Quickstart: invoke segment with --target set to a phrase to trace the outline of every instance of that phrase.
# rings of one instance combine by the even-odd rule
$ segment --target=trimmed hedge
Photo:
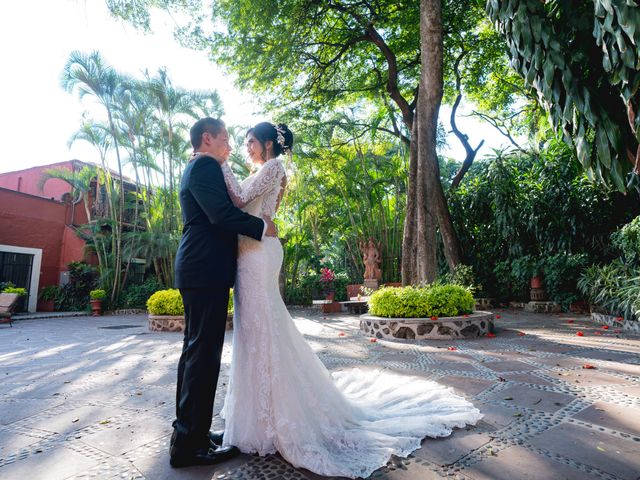
[[[376,316],[392,318],[411,318],[440,317],[448,317],[471,313],[475,303],[471,292],[466,288],[456,285],[449,285],[433,284],[425,287],[388,287],[377,290],[371,296],[369,300],[369,313]]]
[[[148,312],[153,315],[173,315],[175,316],[184,315],[184,307],[181,295],[178,289],[168,289],[155,292],[154,294],[150,296],[146,303]],[[233,315],[233,289],[230,293],[228,308],[228,313]]]

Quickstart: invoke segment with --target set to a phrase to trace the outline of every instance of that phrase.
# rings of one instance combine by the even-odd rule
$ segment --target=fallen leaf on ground
[[[497,336],[493,333],[488,333],[486,336],[490,338],[494,338]]]
[[[518,412],[512,415],[515,417],[521,417],[522,415],[522,413]]]
[[[520,336],[524,336],[526,335],[525,332],[518,332],[519,337]]]
[[[581,331],[579,331],[575,334],[578,336],[584,336],[584,333]]]
[[[371,337],[370,342],[373,343],[377,342],[377,339],[376,338],[372,338]]]
[[[501,315],[497,314],[499,315],[495,315],[496,320],[497,319],[500,319],[501,317]]]
[[[606,452],[606,448],[605,450],[603,447],[598,446],[596,447],[599,451]]]
[[[79,418],[74,418],[72,421],[72,423],[75,423],[79,421]]]
[[[452,346],[451,346],[447,348],[447,350],[452,351],[456,351],[457,349],[456,347]]]
[[[596,367],[594,365],[590,364],[585,364],[581,367],[584,369],[596,369]]]
[[[100,422],[99,423],[99,424],[104,425],[111,423],[111,421],[109,420],[105,420]]]
[[[513,400],[513,397],[509,396],[505,397],[504,396],[504,400]]]
[[[608,325],[604,325],[603,324],[602,329],[607,330],[610,328]]]
[[[567,320],[567,323],[574,323],[574,320]]]
[[[341,332],[337,335],[340,336],[345,336],[347,335],[343,332]]]

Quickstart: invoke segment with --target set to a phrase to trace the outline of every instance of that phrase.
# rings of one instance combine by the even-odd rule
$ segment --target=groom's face
[[[226,161],[228,158],[231,150],[230,146],[228,133],[226,129],[222,129],[216,136],[206,131],[203,135],[203,139],[207,145],[209,153],[215,158],[220,161]]]

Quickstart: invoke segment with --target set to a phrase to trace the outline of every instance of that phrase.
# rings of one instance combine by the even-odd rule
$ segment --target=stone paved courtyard
[[[640,336],[600,328],[583,316],[526,314],[518,311],[498,311],[497,336],[470,341],[409,343],[382,341],[373,343],[359,333],[357,316],[325,315],[313,310],[292,309],[297,325],[330,370],[357,365],[386,368],[400,373],[424,376],[448,385],[472,401],[486,416],[477,426],[459,430],[446,439],[426,439],[421,448],[407,459],[396,459],[370,477],[378,479],[426,479],[446,477],[464,479],[640,479]],[[181,345],[181,333],[149,333],[144,315],[23,320],[0,328],[0,479],[65,479],[69,478],[126,479],[243,479],[301,480],[322,478],[309,472],[295,469],[277,456],[263,458],[245,455],[214,467],[196,467],[174,470],[168,466],[168,446],[174,407],[174,376]],[[219,412],[227,378],[231,336],[229,331],[215,411]],[[223,427],[216,414],[214,428]]]

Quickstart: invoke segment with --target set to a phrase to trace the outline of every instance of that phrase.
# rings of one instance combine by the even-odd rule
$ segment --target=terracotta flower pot
[[[530,284],[531,288],[536,289],[542,289],[543,287],[542,277],[537,275],[531,278]]]
[[[90,302],[92,310],[92,315],[94,316],[98,316],[102,315],[102,299],[91,299]]]

